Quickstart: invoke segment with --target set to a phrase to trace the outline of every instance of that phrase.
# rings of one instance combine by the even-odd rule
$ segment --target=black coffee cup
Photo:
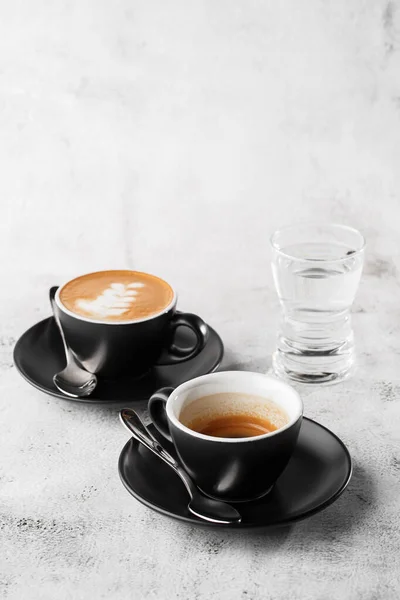
[[[229,502],[247,501],[262,497],[269,492],[285,468],[295,448],[302,420],[303,406],[300,396],[291,386],[274,378],[258,373],[234,371],[214,373],[196,378],[185,383],[176,388],[164,388],[155,393],[149,400],[149,412],[154,425],[163,436],[174,444],[181,462],[198,486],[206,495]],[[199,433],[185,426],[180,420],[181,411],[194,401],[221,392],[240,392],[243,396],[251,394],[272,402],[285,412],[288,418],[285,425],[272,432],[252,437],[234,438],[213,437]]]
[[[177,296],[175,292],[171,303],[159,313],[145,318],[128,321],[110,322],[87,318],[68,310],[62,303],[60,299],[61,286],[55,294],[56,307],[67,343],[83,366],[90,372],[105,377],[113,377],[125,374],[136,377],[141,376],[153,366],[160,365],[172,365],[194,358],[203,348],[208,338],[208,328],[205,322],[195,314],[176,311]],[[197,338],[192,348],[180,348],[175,341],[175,333],[178,327],[186,327],[192,330]]]

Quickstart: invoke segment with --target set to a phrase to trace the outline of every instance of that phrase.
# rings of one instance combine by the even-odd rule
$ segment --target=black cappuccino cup
[[[55,296],[56,308],[68,345],[81,363],[89,372],[106,377],[125,375],[139,377],[155,365],[172,365],[194,358],[203,348],[208,338],[208,327],[202,319],[194,314],[176,311],[177,295],[173,288],[164,280],[146,273],[124,270],[115,270],[92,273],[71,280],[57,289]],[[186,327],[192,330],[195,335],[196,340],[192,348],[181,348],[175,341],[175,332],[180,327]]]

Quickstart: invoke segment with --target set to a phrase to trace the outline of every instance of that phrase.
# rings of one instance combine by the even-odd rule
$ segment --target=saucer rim
[[[63,400],[85,404],[100,405],[117,405],[125,403],[119,399],[115,400],[111,398],[102,399],[86,397],[76,398],[65,395],[55,388],[54,390],[40,385],[28,375],[22,367],[16,354],[21,353],[20,347],[24,344],[24,338],[35,328],[41,326],[45,326],[45,323],[55,319],[52,315],[37,322],[24,331],[19,337],[16,342],[13,351],[13,363],[17,371],[26,382],[39,391],[49,396]],[[216,330],[207,323],[208,329],[215,334],[215,338],[219,345],[219,353],[215,364],[212,369],[203,374],[208,374],[216,372],[220,367],[224,357],[225,351],[224,344],[221,337]],[[133,399],[133,402],[142,402],[148,400],[148,398]],[[195,357],[189,360],[195,360],[197,357]],[[162,366],[167,367],[167,365]]]
[[[347,464],[347,472],[344,481],[334,494],[316,507],[298,515],[273,522],[264,524],[254,523],[217,523],[206,521],[191,515],[187,516],[178,515],[167,510],[160,506],[151,503],[142,497],[129,487],[122,474],[122,461],[125,454],[129,451],[128,446],[134,443],[138,443],[131,437],[124,445],[120,453],[118,461],[118,471],[121,482],[127,491],[137,500],[142,504],[150,509],[166,516],[192,525],[208,527],[225,528],[239,530],[272,529],[288,526],[309,518],[329,507],[341,496],[348,486],[351,480],[353,472],[353,461],[349,450],[341,438],[325,426],[313,419],[303,416],[303,421],[307,421],[313,425],[323,429],[337,441],[344,452]],[[249,505],[252,501],[245,503]]]

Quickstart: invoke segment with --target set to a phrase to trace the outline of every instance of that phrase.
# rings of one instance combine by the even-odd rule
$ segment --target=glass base
[[[354,348],[349,351],[339,356],[323,355],[288,354],[278,349],[273,355],[273,369],[276,375],[284,379],[288,379],[299,383],[312,384],[321,384],[328,385],[338,383],[350,377],[353,373],[354,361]]]
[[[322,321],[320,313],[305,312],[299,315],[303,320],[287,317],[282,320],[277,342],[277,348],[273,356],[273,369],[279,377],[302,383],[334,384],[348,378],[352,373],[355,360],[354,341],[350,317],[347,312],[325,316]]]

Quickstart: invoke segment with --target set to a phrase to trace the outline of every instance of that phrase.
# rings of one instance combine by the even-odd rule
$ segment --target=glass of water
[[[351,374],[355,359],[353,333],[351,324],[350,309],[355,297],[362,272],[365,242],[363,236],[355,229],[339,225],[300,225],[277,230],[271,238],[273,275],[282,310],[276,350],[273,356],[273,369],[278,376],[305,383],[333,383],[343,380]]]

